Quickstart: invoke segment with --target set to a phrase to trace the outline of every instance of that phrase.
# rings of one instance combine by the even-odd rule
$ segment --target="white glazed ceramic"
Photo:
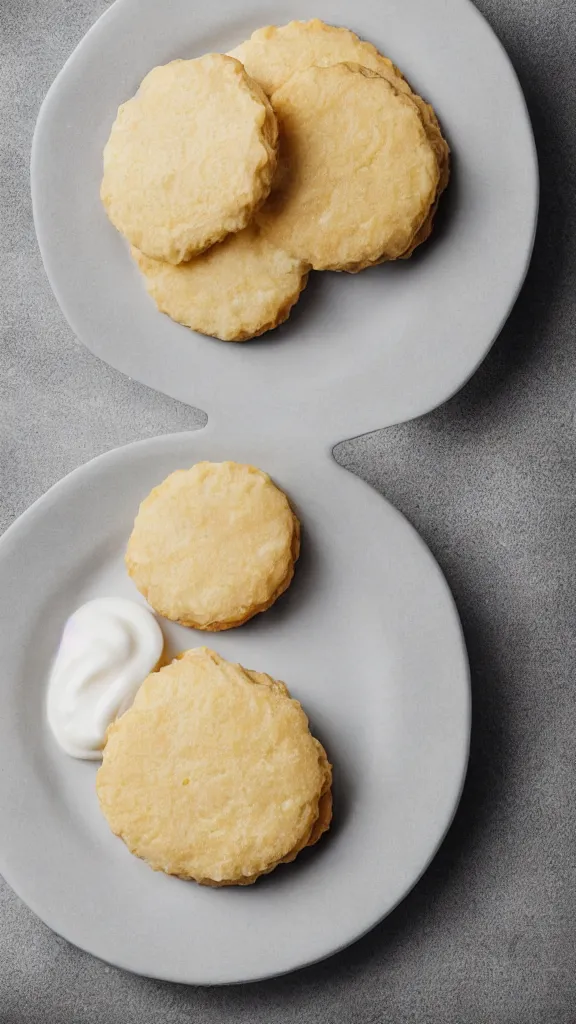
[[[538,175],[532,132],[518,80],[500,43],[469,0],[283,0],[221,0],[217,3],[195,3],[189,0],[117,0],[81,42],[50,89],[37,123],[32,156],[32,187],[35,223],[46,270],[57,299],[76,334],[94,353],[139,381],[229,421],[237,429],[259,431],[263,423],[283,437],[288,430],[328,443],[422,414],[450,397],[477,368],[504,322],[523,279],[531,252],[537,211]],[[453,150],[453,174],[432,239],[412,258],[355,275],[315,274],[287,325],[251,343],[227,344],[199,336],[157,312],[119,234],[110,226],[99,200],[102,151],[119,103],[133,95],[146,72],[156,64],[235,46],[260,25],[314,17],[349,26],[390,55],[418,91],[434,104]]]
[[[202,431],[142,441],[103,455],[58,483],[8,530],[0,542],[0,618],[2,634],[2,671],[0,729],[0,869],[14,889],[46,923],[75,944],[112,963],[146,975],[181,982],[215,984],[252,980],[285,972],[329,955],[362,935],[398,903],[426,867],[447,829],[459,797],[467,763],[470,716],[468,668],[460,626],[450,593],[436,563],[409,523],[369,486],[339,467],[328,455],[294,442],[247,441],[217,434],[210,425]],[[101,595],[138,596],[123,567],[123,552],[139,500],[169,472],[202,459],[248,461],[267,469],[292,498],[303,525],[302,553],[292,586],[273,608],[241,628],[211,635],[162,622],[172,652],[207,642],[224,656],[283,679],[302,703],[334,763],[334,825],[318,845],[249,888],[209,889],[153,872],[112,835],[98,808],[94,783],[97,764],[70,759],[58,748],[46,724],[45,703],[48,673],[66,617],[88,598]]]
[[[181,0],[117,0],[84,39],[52,86],[40,114],[33,146],[32,181],[35,222],[48,277],[71,326],[91,350],[134,378],[208,411],[210,422],[201,432],[144,441],[105,455],[67,477],[26,513],[0,541],[0,615],[3,656],[2,714],[0,718],[0,868],[17,892],[50,926],[78,945],[119,966],[159,978],[206,984],[246,981],[278,974],[327,956],[357,938],[391,910],[415,882],[434,854],[454,813],[465,774],[470,722],[468,667],[457,613],[440,571],[413,529],[388,503],[333,462],[329,448],[343,437],[419,415],[449,397],[480,363],[511,308],[530,258],[537,208],[537,169],[532,135],[518,81],[497,39],[468,0],[316,0],[315,4],[232,0],[202,5]],[[164,623],[171,651],[208,642],[225,656],[284,679],[302,702],[335,764],[335,826],[316,848],[247,889],[210,890],[154,873],[111,835],[96,805],[93,764],[73,761],[59,751],[46,728],[44,703],[48,668],[66,617],[89,596],[136,594],[123,569],[122,554],[139,500],[170,471],[203,458],[246,460],[268,470],[295,502],[303,524],[303,548],[294,583],[273,609],[241,628],[211,637]],[[316,274],[287,325],[253,343],[229,345],[196,335],[156,312],[121,239],[107,221],[98,198],[102,149],[116,110],[154,64],[233,46],[259,25],[315,16],[352,27],[392,57],[437,109],[454,151],[453,178],[433,238],[413,259],[355,275]]]

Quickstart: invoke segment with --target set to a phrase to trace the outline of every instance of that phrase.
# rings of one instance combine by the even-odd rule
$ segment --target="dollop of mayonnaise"
[[[67,621],[49,680],[47,703],[48,722],[56,740],[65,752],[74,757],[95,760],[101,758],[108,726],[130,706],[140,685],[159,662],[164,644],[162,632],[152,612],[142,605],[128,599],[111,597],[92,600],[80,607]]]

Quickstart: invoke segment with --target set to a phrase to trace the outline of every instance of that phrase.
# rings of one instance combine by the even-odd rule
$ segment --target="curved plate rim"
[[[393,902],[377,913],[359,929],[325,948],[316,956],[303,960],[296,954],[279,969],[273,968],[242,978],[229,971],[207,980],[194,975],[193,968],[185,977],[177,971],[172,975],[164,971],[156,973],[148,969],[140,969],[129,956],[124,960],[119,955],[108,959],[97,940],[93,947],[89,942],[76,940],[73,927],[53,926],[50,911],[26,893],[26,879],[20,876],[18,868],[11,868],[12,853],[5,837],[0,846],[0,868],[7,882],[36,915],[58,934],[78,947],[104,961],[141,976],[185,984],[212,985],[244,984],[279,976],[324,960],[348,947],[370,931],[392,912],[416,884],[431,863],[443,841],[457,810],[467,771],[471,722],[471,698],[469,665],[460,621],[452,595],[441,570],[422,538],[400,512],[362,480],[341,467],[330,458],[335,472],[349,476],[387,506],[387,511],[404,531],[408,544],[434,575],[440,586],[448,615],[455,632],[460,668],[459,686],[463,696],[465,712],[459,727],[460,761],[454,773],[454,799],[419,867]],[[45,511],[65,500],[78,487],[82,488],[100,466],[123,462],[133,454],[137,455],[153,448],[171,450],[171,445],[199,443],[202,433],[207,437],[213,432],[203,428],[199,430],[145,438],[106,452],[78,467],[52,487],[16,520],[0,539],[0,567],[6,553],[20,546],[30,530],[34,531],[36,520],[41,519]],[[0,801],[3,797],[0,771]]]
[[[453,12],[471,19],[471,30],[479,31],[492,47],[491,56],[506,74],[517,129],[522,128],[523,162],[527,177],[522,201],[525,221],[521,247],[514,256],[515,267],[506,296],[486,318],[488,324],[482,342],[477,344],[466,365],[452,369],[446,366],[442,380],[431,381],[428,393],[413,388],[413,381],[407,380],[406,395],[388,396],[389,406],[379,408],[376,393],[364,394],[372,386],[367,368],[362,382],[348,381],[348,392],[334,388],[322,394],[320,415],[309,408],[310,391],[301,399],[283,393],[277,423],[268,416],[267,426],[279,433],[290,423],[290,428],[302,434],[318,433],[324,443],[337,444],[344,439],[424,415],[450,399],[475,373],[501,331],[518,297],[530,263],[537,225],[539,198],[539,178],[536,148],[525,100],[516,72],[502,44],[472,0],[447,0]],[[245,429],[258,430],[271,405],[253,415],[250,403],[237,402],[229,391],[219,408],[219,394],[212,381],[214,362],[206,363],[206,371],[191,383],[166,368],[162,361],[129,355],[108,343],[102,330],[97,337],[74,305],[73,288],[65,285],[54,242],[54,229],[42,174],[51,130],[52,107],[71,79],[78,75],[84,47],[117,22],[120,16],[138,8],[138,0],[116,0],[88,31],[70,56],[52,84],[42,104],[33,138],[31,165],[31,184],[34,219],[40,250],[49,282],[62,311],[74,333],[94,354],[122,372],[159,391],[228,421],[245,414]],[[425,7],[430,19],[439,0],[404,0],[416,9]],[[230,365],[230,376],[234,377],[238,367]],[[379,365],[376,376],[385,374],[385,368]],[[183,348],[178,348],[177,357],[182,357]],[[179,1],[170,0],[169,7]]]

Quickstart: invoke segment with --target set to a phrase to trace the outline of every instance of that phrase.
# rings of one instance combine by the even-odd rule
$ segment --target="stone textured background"
[[[576,5],[573,0],[477,0],[507,48],[525,90],[537,138],[542,174],[541,216],[533,262],[522,295],[494,349],[471,383],[444,408],[418,421],[345,442],[336,457],[387,496],[415,524],[442,566],[454,593],[465,628],[473,672],[474,720],[470,771],[460,810],[438,857],[414,891],[385,922],[354,947],[321,965],[275,981],[225,989],[189,989],[140,979],[104,965],[53,935],[0,880],[0,1024],[185,1024],[286,1024],[290,1022],[372,1024],[573,1024],[576,1020],[576,515],[576,122]],[[28,172],[30,142],[41,99],[67,56],[106,5],[105,0],[0,0],[0,325],[0,528],[4,528],[55,481],[94,455],[137,438],[199,426],[203,415],[139,386],[96,360],[76,341],[58,309],[43,272],[32,225]]]

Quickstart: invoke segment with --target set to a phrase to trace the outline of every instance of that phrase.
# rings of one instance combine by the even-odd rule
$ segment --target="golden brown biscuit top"
[[[160,310],[179,322],[202,333],[227,341],[241,341],[258,336],[284,321],[306,283],[308,269],[306,265],[273,246],[255,225],[251,224],[242,231],[228,237],[198,257],[177,266],[151,259],[132,247],[132,255],[145,277],[147,289]]]
[[[406,95],[397,91],[386,79],[358,65],[343,63],[327,67],[313,67],[295,73],[271,98],[281,133],[281,160],[284,171],[281,182],[257,216],[272,242],[318,269],[357,270],[385,258],[393,260],[404,253],[427,216],[436,196],[439,179],[439,166],[415,103]]]
[[[329,25],[317,19],[306,21],[293,21],[280,27],[269,26],[256,30],[251,37],[230,53],[243,63],[249,75],[259,83],[269,96],[280,87],[296,72],[312,66],[327,66],[344,62],[356,63],[386,78],[396,89],[412,98],[417,107],[440,168],[439,191],[446,186],[449,174],[448,164],[449,148],[443,137],[433,108],[412,90],[399,69],[369,42],[360,38],[348,28]]]
[[[123,837],[129,848],[159,870],[216,883],[246,880],[269,869],[307,841],[318,818],[320,799],[329,785],[330,769],[322,746],[310,734],[307,717],[297,701],[290,699],[285,686],[260,673],[249,673],[204,647],[189,651],[158,672],[150,675],[139,690],[132,708],[109,729],[103,764],[96,779],[100,805],[113,831]]]
[[[265,472],[251,466],[228,461],[219,463],[201,462],[191,468],[174,472],[149,494],[141,504],[128,545],[126,556],[128,571],[153,608],[161,614],[186,624],[209,628],[219,624],[234,625],[267,606],[288,584],[299,549],[299,526],[286,497]]]
[[[284,84],[296,72],[314,66],[327,66],[344,62],[358,63],[381,74],[385,71],[392,75],[399,75],[398,71],[390,60],[380,54],[372,44],[361,39],[348,28],[329,25],[317,19],[306,21],[293,21],[280,27],[272,25],[257,29],[250,38],[231,51],[230,55],[241,61],[249,75],[258,82],[269,96]]]
[[[268,193],[276,163],[277,126],[268,101],[260,87],[250,79],[239,62],[218,53],[191,60],[178,60],[152,69],[144,79],[136,95],[121,106],[104,151],[104,172],[100,195],[113,224],[139,249],[152,257],[177,264],[206,249],[229,233],[242,229]]]

